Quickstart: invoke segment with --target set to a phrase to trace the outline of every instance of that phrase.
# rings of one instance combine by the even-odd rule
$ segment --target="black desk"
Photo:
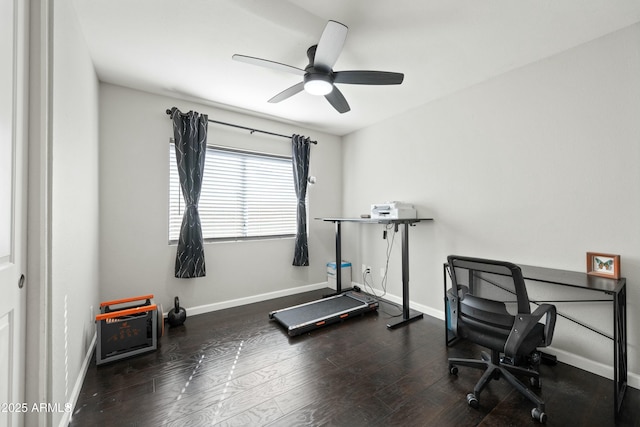
[[[403,225],[401,235],[402,257],[402,271],[403,299],[402,318],[390,320],[386,327],[393,329],[402,326],[414,320],[422,318],[423,314],[417,311],[411,310],[409,306],[409,248],[408,237],[409,226],[422,221],[430,221],[434,219],[430,218],[400,219],[381,219],[359,218],[340,218],[328,217],[315,219],[335,223],[336,255],[336,292],[339,293],[343,292],[341,285],[341,268],[338,268],[341,261],[341,222],[352,222],[366,224],[394,224],[397,231],[398,225]]]
[[[540,301],[531,300],[532,303],[591,302],[612,301],[613,317],[613,336],[605,334],[584,323],[564,315],[558,311],[558,315],[612,340],[614,357],[614,413],[616,418],[620,410],[626,390],[628,369],[627,360],[627,324],[626,301],[626,278],[612,279],[589,275],[585,273],[553,269],[524,265],[520,265],[525,280],[532,282],[539,282],[571,287],[579,289],[598,292],[606,295],[607,299],[595,298],[581,298],[574,300]],[[446,341],[449,346],[455,339],[455,335],[447,328],[449,314],[446,306],[447,272],[448,266],[445,262],[444,267],[445,317]]]

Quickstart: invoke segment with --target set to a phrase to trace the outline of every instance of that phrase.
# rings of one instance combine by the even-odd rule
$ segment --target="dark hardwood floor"
[[[70,426],[322,426],[520,426],[537,424],[530,416],[531,404],[504,381],[494,381],[480,396],[480,408],[476,410],[467,405],[465,398],[481,375],[479,370],[461,368],[457,377],[448,373],[447,356],[478,357],[480,348],[464,342],[448,349],[444,342],[444,322],[427,316],[423,319],[396,330],[386,329],[387,312],[396,314],[400,311],[383,302],[379,312],[364,315],[291,339],[282,327],[267,318],[270,311],[319,298],[324,291],[317,291],[186,318],[184,326],[166,329],[157,351],[97,367],[94,360],[89,368]],[[542,389],[538,392],[545,398],[548,426],[640,426],[640,391],[628,387],[620,418],[616,423],[613,414],[613,382],[562,363],[553,366],[541,365]]]

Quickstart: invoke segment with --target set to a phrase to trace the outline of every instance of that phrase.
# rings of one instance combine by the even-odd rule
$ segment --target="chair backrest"
[[[515,302],[517,306],[517,313],[524,314],[531,314],[530,304],[522,272],[519,266],[510,262],[451,255],[447,257],[454,290],[459,286],[468,286],[468,293],[475,297],[502,302]],[[466,270],[468,279],[466,284],[460,276],[461,270]]]

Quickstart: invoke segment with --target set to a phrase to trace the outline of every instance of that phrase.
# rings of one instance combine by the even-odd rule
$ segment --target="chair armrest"
[[[549,346],[551,344],[554,332],[556,319],[556,308],[554,305],[546,304],[541,304],[534,312],[531,316],[536,316],[538,320],[542,318],[542,316],[546,314],[545,321],[545,327],[544,331],[545,341],[545,346]]]
[[[556,309],[554,305],[546,304],[541,304],[532,314],[519,314],[515,315],[515,321],[505,345],[504,352],[507,357],[515,357],[520,346],[530,332],[540,320],[545,315],[544,340],[544,346],[548,346],[552,341],[556,318]]]

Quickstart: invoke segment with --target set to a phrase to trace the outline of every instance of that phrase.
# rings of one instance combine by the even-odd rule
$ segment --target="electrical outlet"
[[[362,264],[362,275],[370,274],[371,272],[371,267],[364,264]]]
[[[382,269],[381,267],[379,271],[380,275],[380,278],[383,278],[385,276],[386,270],[383,266]]]

